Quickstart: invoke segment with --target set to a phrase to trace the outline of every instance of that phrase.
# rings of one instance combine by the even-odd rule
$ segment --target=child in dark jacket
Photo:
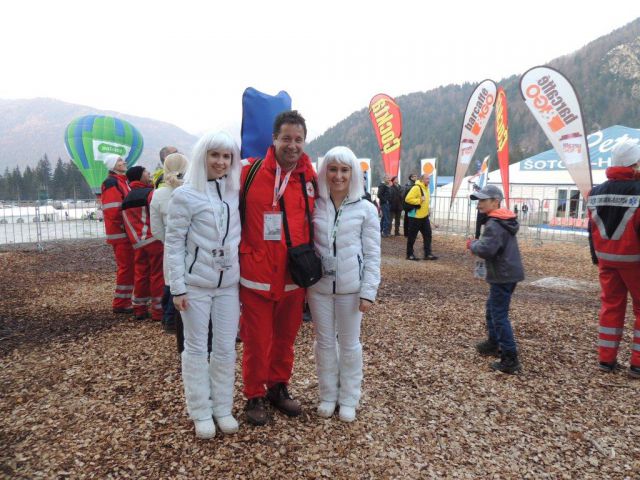
[[[518,282],[524,279],[524,271],[516,237],[519,226],[514,213],[507,209],[500,208],[500,203],[504,196],[497,186],[489,185],[469,197],[473,200],[479,200],[478,210],[488,216],[483,233],[478,240],[467,240],[467,248],[475,255],[486,261],[486,280],[491,287],[486,305],[486,324],[488,339],[475,345],[478,352],[483,355],[500,356],[500,361],[491,364],[492,369],[511,374],[520,371],[517,348],[511,324],[508,315],[511,297]]]

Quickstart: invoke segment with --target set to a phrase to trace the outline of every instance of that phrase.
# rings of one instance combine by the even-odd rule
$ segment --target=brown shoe
[[[258,426],[262,426],[266,424],[268,420],[268,416],[265,407],[264,401],[265,401],[264,397],[256,397],[248,400],[245,406],[245,416],[247,420],[250,424]]]
[[[288,416],[294,417],[299,416],[302,412],[300,404],[297,400],[292,399],[288,392],[286,383],[277,383],[268,389],[267,395],[266,397],[273,406]]]

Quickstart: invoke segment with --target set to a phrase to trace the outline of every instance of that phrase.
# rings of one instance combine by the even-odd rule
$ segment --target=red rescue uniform
[[[134,286],[134,252],[125,231],[122,213],[122,202],[130,191],[125,175],[120,175],[111,171],[101,186],[101,199],[107,244],[112,245],[117,266],[116,277],[116,285],[112,305],[114,310],[124,310],[132,307],[132,294]]]
[[[590,244],[594,261],[599,267],[599,277],[601,288],[601,307],[599,315],[599,361],[610,364],[616,361],[619,346],[623,333],[628,292],[631,296],[633,312],[635,317],[633,341],[631,348],[631,365],[640,368],[640,184],[633,167],[611,167],[606,170],[608,181],[592,189],[587,203],[590,222]]]
[[[134,314],[138,317],[146,316],[148,311],[147,303],[151,301],[152,310],[151,315],[153,320],[162,320],[163,312],[161,302],[164,289],[163,262],[163,244],[152,235],[150,224],[150,215],[149,206],[153,192],[153,187],[139,181],[135,181],[130,183],[131,191],[124,200],[122,206],[122,212],[126,233],[133,248],[135,260],[134,289],[133,304]]]
[[[243,369],[244,393],[247,399],[265,396],[266,389],[278,383],[289,383],[293,367],[295,338],[301,324],[305,291],[294,283],[288,271],[287,249],[284,231],[281,231],[280,240],[265,240],[264,226],[266,214],[280,213],[279,203],[273,206],[277,164],[273,145],[268,151],[249,188],[248,192],[244,193],[246,207],[240,247],[240,300],[242,305],[241,326],[241,337],[243,341]],[[293,247],[309,242],[309,223],[306,216],[303,188],[307,193],[310,211],[313,211],[317,178],[308,156],[303,153],[290,176],[283,197]],[[242,172],[241,186],[243,186],[250,167],[245,165]],[[280,187],[285,180],[286,172],[282,171],[280,181]]]

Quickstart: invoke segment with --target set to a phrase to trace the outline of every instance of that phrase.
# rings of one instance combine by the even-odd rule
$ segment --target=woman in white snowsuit
[[[188,164],[187,158],[183,155],[179,153],[174,153],[167,156],[163,165],[163,185],[154,191],[150,206],[150,221],[151,231],[154,237],[164,243],[170,197],[174,190],[183,184],[183,177],[186,171]],[[163,328],[168,332],[175,332],[176,330],[173,300],[170,294],[167,255],[167,248],[164,249],[163,266],[164,281],[165,287],[162,300],[163,312]]]
[[[375,300],[380,278],[380,231],[378,217],[375,206],[362,198],[364,192],[360,166],[353,152],[345,147],[335,147],[325,155],[318,177],[318,191],[319,195],[313,215],[315,248],[323,260],[323,276],[320,281],[308,289],[308,300],[314,324],[315,340],[314,345],[320,400],[317,411],[321,417],[331,417],[339,404],[339,419],[348,422],[355,420],[357,407],[360,399],[363,373],[362,346],[360,342],[360,330],[362,315]]]
[[[222,433],[235,433],[239,426],[232,414],[236,359],[235,342],[239,319],[239,270],[238,249],[241,231],[238,207],[241,160],[239,150],[234,140],[225,131],[204,135],[195,146],[183,186],[173,192],[169,206],[165,241],[171,290],[176,308],[181,312],[184,328],[184,350],[182,354],[182,376],[188,413],[195,424],[196,436],[200,438],[212,438],[215,434],[214,418]],[[212,334],[211,354],[208,359],[208,335],[210,322]]]

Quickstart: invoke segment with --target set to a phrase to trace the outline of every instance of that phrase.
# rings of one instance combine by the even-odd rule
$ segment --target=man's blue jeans
[[[508,316],[511,297],[516,287],[517,283],[490,283],[490,292],[486,304],[486,322],[487,332],[490,340],[498,344],[502,352],[517,352],[517,347],[515,341],[511,324]]]
[[[382,234],[386,235],[390,235],[391,227],[391,218],[390,203],[386,202],[381,204],[382,219],[381,220],[381,230]]]

